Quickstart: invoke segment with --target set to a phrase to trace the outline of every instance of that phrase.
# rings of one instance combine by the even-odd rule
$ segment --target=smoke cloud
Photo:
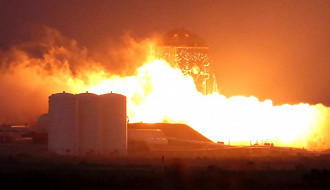
[[[0,124],[21,124],[26,123],[33,125],[40,115],[48,112],[48,96],[54,93],[65,91],[72,93],[82,93],[84,89],[95,93],[100,92],[105,93],[113,89],[128,96],[128,111],[133,121],[156,122],[182,122],[188,124],[201,133],[213,140],[220,137],[227,138],[233,137],[237,134],[242,134],[246,138],[262,138],[266,136],[286,138],[290,141],[292,136],[298,137],[296,146],[305,146],[310,149],[330,148],[330,131],[329,127],[330,109],[322,104],[314,105],[303,104],[274,106],[271,101],[260,102],[257,98],[240,96],[228,98],[220,94],[215,94],[207,96],[203,96],[197,91],[192,79],[182,75],[181,71],[162,64],[150,65],[143,65],[153,59],[151,51],[156,40],[153,38],[137,41],[128,34],[124,35],[119,42],[109,39],[101,49],[90,50],[82,46],[76,41],[65,36],[55,29],[47,27],[34,28],[31,38],[22,43],[14,44],[7,49],[0,51]],[[306,119],[305,115],[312,119],[306,123]],[[295,146],[296,141],[286,144]],[[257,133],[262,136],[255,137]],[[237,137],[238,141],[243,137]]]
[[[90,73],[99,73],[104,76],[117,75],[126,75],[131,73],[146,60],[148,51],[151,46],[150,40],[138,42],[126,34],[122,39],[121,43],[117,44],[109,42],[105,49],[106,55],[92,57],[86,48],[79,45],[78,42],[63,35],[55,29],[45,26],[39,26],[34,28],[32,34],[28,40],[22,43],[13,45],[6,50],[0,51],[0,97],[1,101],[0,110],[0,123],[13,124],[24,123],[33,124],[42,113],[48,112],[48,96],[54,93],[65,91],[76,93],[81,93],[74,91],[76,85],[88,85],[90,82]]]

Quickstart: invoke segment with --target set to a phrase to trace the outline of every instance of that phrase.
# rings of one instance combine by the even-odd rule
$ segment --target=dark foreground
[[[215,189],[271,189],[330,189],[330,154],[287,155],[275,154],[277,155],[237,154],[214,156],[199,156],[195,154],[191,157],[189,154],[179,155],[164,154],[164,160],[161,153],[137,153],[124,157],[91,157],[87,158],[63,157],[45,153],[46,146],[36,146],[28,152],[25,145],[20,147],[20,151],[7,152],[14,147],[0,145],[0,189],[62,189],[186,189],[204,189],[208,190]]]

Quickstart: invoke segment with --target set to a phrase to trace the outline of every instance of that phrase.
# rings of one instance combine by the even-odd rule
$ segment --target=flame
[[[255,97],[250,97],[236,96],[228,98],[220,94],[216,93],[204,96],[196,90],[196,87],[192,78],[188,76],[184,76],[180,70],[172,67],[167,63],[159,60],[155,60],[138,68],[135,75],[126,77],[113,76],[109,78],[104,78],[105,72],[90,74],[90,81],[93,81],[88,85],[72,85],[76,87],[75,92],[87,91],[99,94],[107,93],[110,91],[123,94],[127,96],[128,104],[128,115],[130,122],[140,122],[153,123],[158,122],[181,123],[187,124],[205,136],[214,141],[230,141],[231,144],[238,145],[246,145],[253,141],[266,141],[274,143],[278,146],[303,147],[311,149],[320,148],[326,148],[330,145],[322,134],[322,128],[324,128],[330,113],[330,109],[320,104],[312,106],[308,104],[288,105],[274,106],[271,100],[260,101]]]
[[[274,106],[271,100],[260,101],[255,97],[247,97],[239,96],[229,97],[216,93],[204,96],[197,91],[192,77],[182,75],[181,70],[171,67],[168,63],[148,57],[147,63],[137,68],[135,74],[126,76],[114,75],[112,67],[105,69],[106,65],[92,60],[87,55],[87,51],[78,47],[76,42],[62,36],[57,32],[49,29],[47,37],[39,42],[11,48],[8,52],[1,52],[0,79],[2,89],[0,96],[2,100],[0,110],[0,122],[17,121],[23,122],[30,118],[35,118],[47,110],[47,98],[50,94],[65,91],[73,93],[81,93],[87,91],[98,94],[113,92],[123,94],[127,96],[128,117],[130,122],[144,122],[149,123],[162,122],[187,124],[208,138],[214,141],[222,141],[237,145],[245,145],[257,141],[268,141],[273,143],[277,146],[286,146],[313,149],[330,149],[330,132],[329,128],[330,108],[320,104],[315,105],[303,104]],[[126,58],[133,58],[140,53],[143,48],[148,49],[149,43],[144,47],[130,40],[136,51],[120,51],[119,54]],[[37,56],[33,56],[29,53],[30,49],[41,51]],[[127,59],[118,59],[125,62],[124,67],[129,67]],[[131,54],[126,56],[125,52]]]

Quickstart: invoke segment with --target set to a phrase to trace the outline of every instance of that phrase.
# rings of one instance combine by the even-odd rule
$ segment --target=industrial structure
[[[40,116],[40,125],[48,125],[48,151],[61,155],[77,155],[81,156],[98,155],[110,155],[117,154],[121,155],[126,154],[128,150],[132,152],[185,150],[188,146],[191,150],[215,144],[188,126],[180,124],[168,124],[164,123],[154,124],[147,124],[141,123],[131,124],[127,124],[126,96],[114,93],[98,95],[89,92],[74,95],[69,93],[64,92],[62,93],[52,94],[49,98],[49,113]]]
[[[48,151],[61,155],[77,155],[81,156],[98,155],[110,155],[117,154],[121,155],[125,154],[129,151],[134,152],[178,150],[183,150],[189,147],[193,149],[215,144],[188,126],[180,124],[168,124],[164,123],[154,124],[137,123],[133,124],[127,124],[127,117],[126,98],[124,95],[113,93],[98,95],[91,93],[72,94],[64,92],[49,96],[49,113],[41,115],[37,124],[40,131],[48,130]]]
[[[126,104],[126,97],[122,95],[113,93],[105,94],[100,96],[91,93],[73,94],[63,92],[51,95],[49,98],[49,116],[48,139],[48,149],[53,152],[63,155],[96,155],[123,154],[127,153],[127,127]]]
[[[77,95],[76,96],[77,105],[78,111],[78,122],[79,130],[78,128],[79,136],[79,154],[102,154],[102,116],[101,107],[98,95],[90,93],[82,93]]]
[[[59,154],[78,155],[78,122],[77,107],[76,96],[73,94],[63,92],[63,93],[54,94],[49,97],[49,114],[50,120],[49,127],[48,144],[49,150],[53,151]]]
[[[126,96],[119,94],[112,93],[108,94],[104,94],[100,96],[101,107],[102,117],[102,128],[103,133],[102,137],[103,143],[103,154],[110,154],[114,152],[119,153],[126,153],[127,147],[127,115],[126,100]]]
[[[27,124],[21,125],[9,125],[4,124],[0,125],[0,143],[3,143],[12,142],[16,140],[21,139],[25,137],[31,136],[32,132],[33,133],[31,129],[29,128]]]
[[[213,92],[218,92],[218,88],[214,73],[210,64],[209,48],[201,38],[185,29],[176,29],[169,32],[162,36],[158,43],[154,53],[156,58],[167,61],[169,63],[174,67],[180,68],[183,74],[192,76],[194,80],[197,90],[201,92],[205,95],[215,93]]]

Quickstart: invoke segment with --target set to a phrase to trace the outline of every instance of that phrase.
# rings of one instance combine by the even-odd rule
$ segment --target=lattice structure
[[[155,55],[157,59],[161,59],[166,61],[172,65],[181,69],[183,74],[192,76],[195,82],[197,90],[203,93],[204,95],[213,93],[214,92],[218,92],[215,76],[211,69],[210,65],[209,54],[209,48],[205,44],[200,38],[184,29],[180,29],[171,31],[165,35],[159,43],[155,50]]]

